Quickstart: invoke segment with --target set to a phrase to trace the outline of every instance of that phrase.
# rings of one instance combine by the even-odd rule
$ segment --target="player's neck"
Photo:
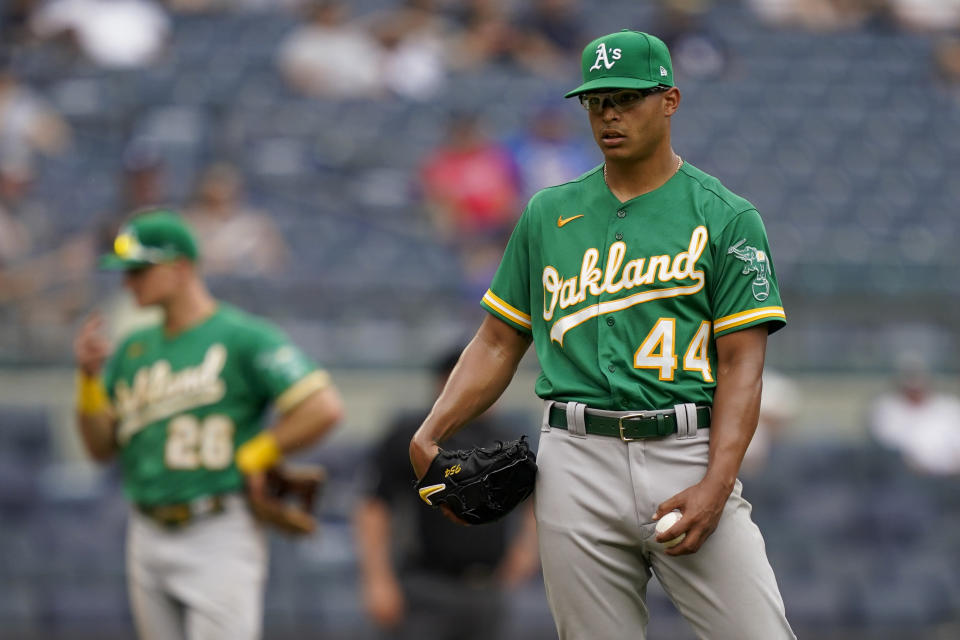
[[[164,329],[167,336],[172,336],[203,322],[216,311],[217,303],[201,280],[196,280],[190,282],[177,296],[166,304],[164,310]]]
[[[682,159],[668,146],[664,151],[639,161],[634,160],[626,161],[607,160],[604,165],[604,177],[609,189],[622,203],[639,196],[655,190],[660,187],[676,174],[682,164]]]

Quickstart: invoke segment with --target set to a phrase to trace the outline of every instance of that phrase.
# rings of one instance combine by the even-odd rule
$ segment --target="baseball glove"
[[[435,507],[446,505],[455,516],[469,524],[482,524],[498,520],[507,514],[532,493],[537,469],[534,455],[523,436],[518,440],[497,443],[497,447],[450,451],[441,449],[420,481],[415,485],[422,500],[428,505]]]
[[[265,480],[260,487],[255,487],[248,483],[247,488],[248,501],[252,512],[261,521],[286,533],[296,535],[304,535],[312,533],[316,530],[317,522],[312,512],[314,503],[322,491],[327,477],[325,470],[319,466],[306,466],[294,467],[279,465],[264,472]]]

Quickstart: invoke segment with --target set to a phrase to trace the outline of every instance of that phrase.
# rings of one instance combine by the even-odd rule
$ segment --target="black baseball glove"
[[[532,493],[537,469],[535,458],[523,435],[518,441],[498,442],[497,447],[450,451],[441,449],[420,481],[415,485],[422,500],[432,507],[447,506],[453,514],[468,524],[482,524],[498,520],[507,514]]]

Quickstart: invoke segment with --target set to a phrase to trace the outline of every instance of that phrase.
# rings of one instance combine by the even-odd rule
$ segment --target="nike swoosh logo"
[[[428,505],[433,506],[433,504],[429,498],[432,495],[438,492],[442,491],[446,488],[446,484],[435,484],[419,489],[419,494],[422,500]]]
[[[584,216],[584,214],[579,214],[565,219],[561,216],[558,217],[557,224],[558,227],[562,227],[568,223],[576,219],[580,218]]]

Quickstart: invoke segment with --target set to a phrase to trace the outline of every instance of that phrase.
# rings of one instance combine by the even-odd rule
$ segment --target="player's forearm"
[[[98,462],[106,462],[112,459],[116,452],[115,431],[115,421],[110,412],[105,411],[95,414],[83,414],[78,412],[77,417],[78,430],[85,448],[89,456]]]
[[[111,459],[116,451],[115,428],[115,419],[107,392],[99,375],[92,375],[78,370],[75,381],[76,389],[75,403],[78,429],[83,443],[90,457],[99,462],[105,462]]]
[[[467,346],[430,413],[415,436],[418,441],[441,442],[454,433],[465,424],[483,413],[500,397],[511,381],[523,356],[531,343],[530,337],[517,331],[498,319],[488,315],[473,339]]]
[[[313,393],[281,417],[270,427],[270,431],[277,444],[280,453],[285,454],[311,445],[331,431],[343,417],[343,406],[341,397],[336,388],[330,385]]]
[[[712,417],[709,461],[705,480],[716,482],[728,490],[732,490],[746,450],[754,434],[758,420],[762,383],[762,376],[767,330],[764,325],[725,336],[718,341],[717,385],[715,391]]]
[[[358,548],[358,556],[362,577],[368,581],[386,578],[393,580],[395,576],[391,558],[390,514],[384,503],[377,499],[369,499],[360,504],[354,515],[354,526]]]
[[[313,392],[280,416],[275,423],[252,439],[244,443],[236,452],[236,463],[241,472],[248,474],[257,474],[276,465],[286,454],[308,446],[326,435],[342,418],[343,410],[342,401],[338,391],[330,384]]]

